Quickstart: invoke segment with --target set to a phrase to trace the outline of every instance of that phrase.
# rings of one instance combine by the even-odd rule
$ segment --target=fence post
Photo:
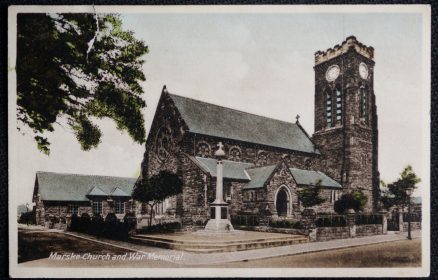
[[[316,218],[316,214],[314,210],[310,208],[306,209],[305,208],[302,214],[304,227],[308,232],[309,239],[312,243],[312,241],[317,241],[317,229],[315,223]]]
[[[388,216],[387,218],[388,212],[384,209],[383,209],[379,211],[379,214],[383,215],[382,216],[382,234],[387,234],[387,224],[388,226],[387,220]]]
[[[349,227],[350,237],[351,238],[355,237],[356,235],[356,214],[354,210],[352,209],[348,209],[347,212],[347,226]]]
[[[398,213],[399,217],[399,230],[400,232],[404,232],[404,226],[403,213],[403,209]]]

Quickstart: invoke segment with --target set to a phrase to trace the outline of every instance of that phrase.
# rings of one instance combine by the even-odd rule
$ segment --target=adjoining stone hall
[[[214,155],[220,141],[223,145],[223,200],[228,203],[229,215],[255,214],[270,218],[282,217],[299,219],[304,208],[298,199],[297,191],[320,182],[325,202],[313,208],[320,213],[332,213],[334,202],[344,193],[359,189],[369,198],[364,211],[373,213],[377,208],[379,190],[377,117],[373,82],[374,62],[374,48],[363,45],[352,35],[340,44],[323,52],[315,52],[315,90],[314,94],[315,104],[313,109],[315,114],[314,134],[310,136],[300,124],[298,115],[294,122],[287,122],[228,108],[173,94],[164,86],[148,136],[140,176],[151,176],[163,170],[167,170],[179,175],[183,182],[183,193],[167,199],[157,207],[156,213],[179,218],[184,229],[189,229],[198,224],[205,224],[210,218],[210,204],[215,200],[216,170],[217,160]],[[132,188],[124,186],[117,190],[117,186],[96,188],[91,182],[88,188],[83,188],[82,203],[92,208],[94,201],[121,201],[125,207],[139,216],[148,214],[149,209],[139,203],[135,203],[126,196]],[[57,188],[68,191],[60,180]],[[64,205],[75,205],[74,201],[63,201]],[[38,191],[36,187],[34,199],[38,199]],[[289,97],[294,98],[293,88]],[[49,205],[57,205],[52,200]]]

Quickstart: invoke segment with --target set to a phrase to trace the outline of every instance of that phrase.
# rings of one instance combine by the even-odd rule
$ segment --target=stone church
[[[246,213],[298,218],[303,208],[297,197],[297,191],[320,181],[323,189],[322,196],[326,198],[325,202],[315,207],[318,212],[333,212],[333,203],[344,193],[354,190],[361,190],[369,198],[364,211],[370,212],[376,209],[379,192],[378,151],[378,136],[375,94],[373,89],[374,49],[361,43],[351,35],[339,45],[315,53],[314,133],[311,137],[300,124],[298,118],[294,123],[277,120],[224,107],[172,94],[164,86],[148,137],[140,176],[152,176],[162,170],[168,170],[179,175],[184,183],[182,193],[165,201],[160,207],[160,212],[174,214],[181,219],[184,227],[189,227],[199,221],[203,222],[209,219],[209,204],[215,199],[216,165],[214,154],[219,142],[223,143],[227,158],[223,161],[224,189],[224,200],[228,202],[230,215]]]

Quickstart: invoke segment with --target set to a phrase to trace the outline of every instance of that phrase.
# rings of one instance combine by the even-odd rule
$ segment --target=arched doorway
[[[288,212],[288,207],[289,199],[287,191],[286,192],[285,188],[281,188],[278,192],[277,194],[276,201],[276,208],[278,216],[287,216]]]

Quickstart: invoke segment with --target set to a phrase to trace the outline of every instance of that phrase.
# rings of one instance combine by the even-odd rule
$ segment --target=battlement
[[[315,52],[315,66],[347,52],[351,49],[354,49],[358,53],[372,60],[374,56],[374,48],[370,46],[369,47],[365,45],[360,42],[353,36],[349,36],[340,45],[336,45],[332,48],[330,48],[325,51],[319,51]]]

